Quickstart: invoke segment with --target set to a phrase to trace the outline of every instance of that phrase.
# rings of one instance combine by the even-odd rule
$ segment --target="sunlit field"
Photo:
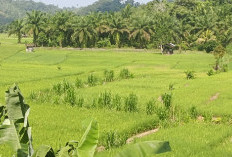
[[[114,147],[96,154],[99,156],[110,156],[121,150],[125,143],[126,139],[137,133],[156,128],[160,128],[158,132],[135,141],[156,140],[162,140],[169,141],[172,149],[169,153],[160,154],[159,156],[232,156],[232,134],[231,129],[232,103],[231,93],[232,75],[231,71],[210,76],[206,74],[211,68],[215,61],[214,56],[205,52],[189,51],[180,53],[176,50],[174,55],[161,55],[160,50],[104,49],[91,49],[53,48],[36,48],[34,53],[26,53],[24,44],[17,44],[17,39],[13,37],[9,37],[5,34],[0,34],[0,104],[4,104],[5,98],[4,92],[15,83],[19,85],[26,102],[30,105],[31,109],[29,120],[32,127],[33,145],[35,149],[42,144],[50,145],[57,150],[68,141],[73,140],[79,140],[84,132],[82,125],[83,121],[90,118],[96,119],[99,123],[100,133],[99,146],[106,146],[107,140],[107,135],[113,132],[117,135],[117,141]],[[159,100],[162,94],[169,92],[169,85],[173,85],[172,96],[172,105],[175,106],[175,118],[161,120],[157,114],[147,115],[146,108],[147,104],[150,100],[155,101],[156,107],[162,107],[163,103]],[[65,102],[62,96],[56,95],[51,92],[56,84],[67,82],[74,88],[74,92],[78,100],[83,100],[82,106]],[[100,94],[108,92],[113,97],[117,95],[121,98],[121,106],[118,110],[114,107],[97,107],[92,104],[99,99]],[[124,107],[126,98],[132,93],[138,97],[137,110],[134,112],[125,112]],[[114,80],[110,82],[104,80],[104,70],[114,70]],[[0,156],[7,157],[13,154],[8,147],[0,146]],[[195,107],[199,116],[205,116],[205,121],[195,119],[191,117],[191,107]],[[134,76],[126,79],[120,77],[120,73],[122,69],[128,69]],[[184,71],[191,70],[195,71],[196,78],[191,80],[187,80]],[[92,87],[87,83],[89,75],[93,75],[96,79],[96,83]],[[77,79],[83,83],[82,87],[77,87]],[[216,122],[211,119],[218,116],[220,120]],[[25,38],[23,42],[28,41],[29,42],[33,39]],[[228,69],[232,69],[232,64],[230,61]]]

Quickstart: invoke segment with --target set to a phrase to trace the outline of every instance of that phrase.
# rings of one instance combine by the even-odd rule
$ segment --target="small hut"
[[[176,45],[172,44],[173,43],[169,43],[167,44],[161,45],[161,48],[162,54],[173,54],[174,53],[174,49]]]
[[[26,52],[34,52],[34,49],[35,45],[33,44],[26,44]]]

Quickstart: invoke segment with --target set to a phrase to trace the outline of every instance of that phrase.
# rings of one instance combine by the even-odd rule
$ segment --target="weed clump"
[[[135,76],[131,73],[130,73],[128,69],[122,69],[120,72],[120,78],[123,79],[127,79],[132,78]]]
[[[195,79],[195,72],[193,71],[185,71],[186,77],[188,80],[191,79]]]
[[[107,82],[112,82],[114,79],[114,71],[112,70],[107,71],[109,70],[105,70],[104,72],[104,76],[105,78],[103,79]]]
[[[207,73],[208,76],[211,76],[215,74],[214,70],[212,69],[210,69]]]
[[[192,119],[196,119],[199,113],[198,112],[196,107],[194,106],[190,108],[190,115]]]
[[[125,103],[125,107],[124,108],[126,112],[135,112],[139,109],[137,108],[138,98],[135,94],[131,93],[127,98],[126,96]]]

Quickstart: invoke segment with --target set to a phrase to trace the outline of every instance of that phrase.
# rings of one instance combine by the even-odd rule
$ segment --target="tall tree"
[[[37,44],[37,42],[38,36],[42,28],[43,22],[43,16],[44,14],[40,11],[34,11],[36,10],[33,11],[30,13],[27,12],[27,19],[26,19],[29,31],[31,31],[33,35],[33,43],[36,44]]]
[[[23,20],[21,19],[17,19],[19,20],[16,20],[11,23],[9,27],[9,31],[8,32],[9,36],[13,34],[15,34],[16,35],[18,39],[18,43],[21,43],[21,40],[23,31],[22,31],[24,27]]]

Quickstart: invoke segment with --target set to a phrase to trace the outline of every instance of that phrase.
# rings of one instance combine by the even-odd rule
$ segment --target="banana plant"
[[[65,146],[55,152],[52,147],[45,145],[40,146],[36,151],[33,150],[32,143],[31,127],[30,126],[28,120],[30,109],[29,105],[24,103],[24,99],[18,86],[16,84],[6,92],[6,106],[0,106],[0,144],[6,144],[10,145],[15,152],[15,157],[93,157],[98,143],[99,135],[99,128],[98,123],[94,120],[90,120],[86,128],[87,128],[80,141],[73,141],[67,142]],[[114,157],[143,157],[165,152],[170,151],[171,149],[168,142],[156,141],[146,141],[130,145]]]

